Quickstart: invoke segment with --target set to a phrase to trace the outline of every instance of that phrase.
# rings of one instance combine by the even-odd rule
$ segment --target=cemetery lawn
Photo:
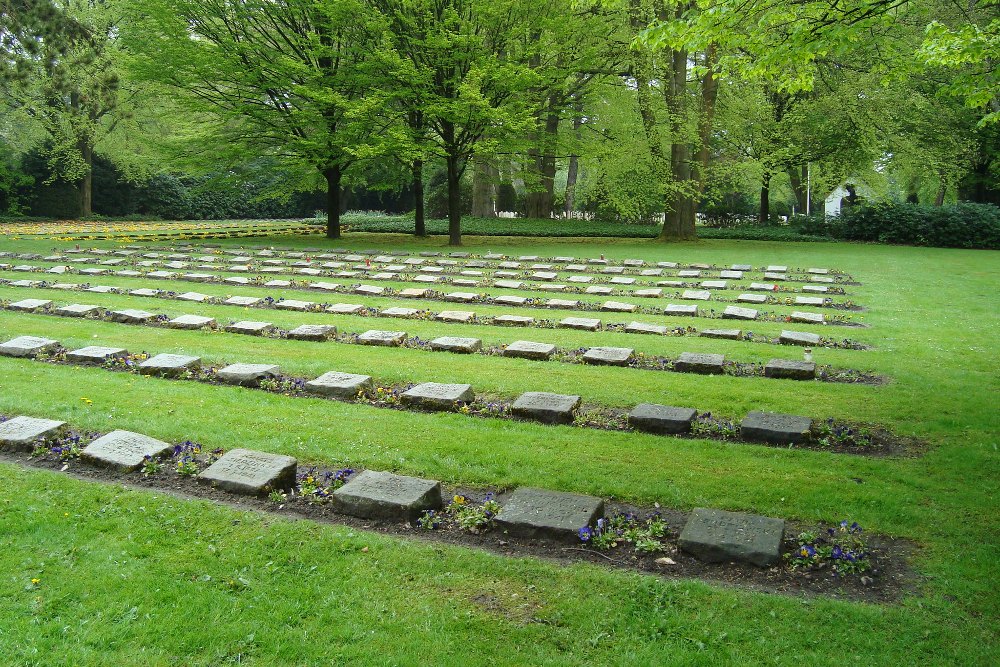
[[[370,374],[382,382],[470,382],[479,393],[512,397],[533,390],[578,394],[597,403],[624,407],[647,401],[686,406],[735,419],[754,409],[881,424],[927,443],[925,452],[877,458],[394,410],[0,357],[0,414],[58,418],[84,430],[130,429],[172,442],[194,439],[209,447],[243,447],[298,456],[300,462],[390,470],[466,485],[537,486],[676,508],[713,507],[812,522],[857,521],[868,531],[906,538],[916,545],[914,589],[893,605],[777,595],[697,581],[641,576],[589,565],[509,558],[469,549],[251,513],[220,505],[0,464],[0,663],[21,665],[414,664],[997,664],[1000,611],[997,508],[1000,368],[1000,252],[719,240],[667,246],[647,241],[468,238],[466,252],[624,258],[840,268],[861,281],[847,296],[867,309],[852,316],[868,329],[756,322],[736,325],[772,336],[784,328],[848,337],[874,347],[866,351],[816,349],[817,362],[886,374],[891,382],[878,387],[668,373],[181,331],[0,311],[0,339],[39,334],[73,346],[120,345],[131,351],[197,354],[206,362],[277,363],[288,374],[310,378],[332,369]],[[136,297],[2,286],[0,299],[35,298],[219,318],[267,320],[286,328],[303,323],[332,323],[345,330],[396,329],[419,335],[477,336],[487,345],[524,339],[574,346],[628,346],[654,355],[717,351],[744,362],[802,358],[800,348],[706,339],[494,327],[255,310]],[[390,300],[288,290],[157,281],[156,288],[388,306]],[[346,237],[338,247],[441,250],[440,241],[417,241],[401,236]],[[45,252],[68,243],[0,237],[0,251]],[[399,300],[394,305],[491,313],[517,310]],[[603,313],[587,317],[689,324],[687,319]],[[273,237],[267,244],[304,247],[330,244],[319,238]],[[103,275],[92,283],[148,288],[151,282]],[[24,279],[26,274],[0,270],[2,278]],[[222,243],[256,246],[257,239]]]

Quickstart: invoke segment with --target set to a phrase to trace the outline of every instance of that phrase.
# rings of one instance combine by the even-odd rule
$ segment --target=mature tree
[[[341,187],[345,172],[360,159],[372,156],[371,148],[384,126],[379,113],[383,101],[372,95],[372,74],[368,67],[370,15],[361,1],[317,2],[313,0],[135,0],[134,21],[126,37],[132,54],[132,71],[141,78],[157,82],[176,95],[175,103],[201,124],[198,147],[202,157],[215,163],[238,162],[250,155],[270,155],[282,159],[290,168],[322,175],[327,187],[328,238],[340,237]],[[303,179],[297,187],[315,187],[315,180]]]
[[[461,245],[460,179],[470,158],[488,135],[493,140],[521,133],[533,111],[520,95],[534,82],[530,70],[513,50],[516,45],[512,37],[523,29],[533,3],[527,0],[499,3],[488,0],[370,0],[387,23],[395,65],[387,69],[390,77],[404,84],[396,98],[410,120],[414,112],[420,112],[419,123],[411,123],[415,137],[425,140],[431,151],[445,160],[447,171],[449,244]]]
[[[78,184],[80,215],[86,216],[92,213],[92,170],[95,151],[100,151],[124,117],[120,79],[113,56],[116,27],[113,9],[108,2],[73,0],[10,0],[0,4],[0,96],[10,112],[21,118],[23,135],[36,131],[53,177]]]

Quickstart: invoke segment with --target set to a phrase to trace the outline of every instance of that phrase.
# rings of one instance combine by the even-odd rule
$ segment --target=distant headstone
[[[332,499],[336,510],[344,514],[371,519],[390,519],[414,522],[427,510],[439,510],[442,505],[440,482],[431,480],[368,470],[357,475],[346,484],[332,493]]]
[[[384,294],[386,288],[378,286],[360,285],[354,289],[355,294],[368,295],[372,295],[376,296]]]
[[[614,291],[611,287],[599,285],[592,285],[587,287],[584,291],[588,294],[610,295]]]
[[[401,396],[401,400],[405,405],[437,410],[447,410],[454,409],[457,403],[470,403],[476,398],[470,384],[455,384],[428,382],[416,385],[405,392]]]
[[[225,367],[216,371],[216,377],[223,382],[245,386],[258,386],[261,380],[277,377],[280,372],[280,366],[268,364],[257,364],[237,363]]]
[[[238,321],[223,328],[226,332],[243,334],[261,336],[274,330],[274,324],[269,322],[255,321]]]
[[[628,415],[629,424],[637,430],[661,434],[669,434],[684,433],[690,431],[692,422],[697,413],[694,409],[675,407],[646,403],[642,403],[634,408]]]
[[[30,357],[53,350],[59,345],[58,341],[39,337],[29,336],[22,336],[10,340],[0,344],[0,355],[12,357]]]
[[[291,489],[296,483],[297,460],[293,457],[237,448],[228,451],[205,470],[198,475],[197,481],[234,493],[253,495],[262,495],[274,490],[282,490]]]
[[[427,298],[430,294],[430,290],[425,288],[408,288],[401,290],[398,294],[398,296],[406,298]]]
[[[208,295],[203,294],[195,292],[187,292],[180,294],[178,294],[175,298],[179,300],[194,302],[205,302],[209,298]]]
[[[227,299],[222,303],[229,305],[234,305],[247,307],[252,306],[260,302],[261,298],[257,297],[239,296],[234,296]]]
[[[370,390],[373,386],[371,376],[331,371],[305,384],[306,388],[317,393],[344,399],[356,398],[360,392]]]
[[[762,441],[777,444],[794,444],[807,442],[810,438],[811,418],[787,414],[752,411],[741,421],[740,432],[742,439],[753,441]]]
[[[21,312],[37,312],[47,308],[53,303],[49,300],[31,299],[26,299],[15,302],[13,302],[8,305],[8,309]]]
[[[809,312],[793,311],[790,316],[791,321],[795,322],[817,324],[825,324],[825,316],[820,313],[811,313]]]
[[[583,330],[594,331],[600,328],[602,322],[598,319],[588,318],[569,317],[561,320],[558,322],[559,327]]]
[[[664,314],[678,316],[698,316],[698,309],[697,305],[669,304],[664,308]]]
[[[356,314],[364,310],[365,306],[358,304],[334,304],[326,308],[327,312],[338,314]]]
[[[743,272],[735,270],[721,270],[720,273],[720,278],[727,279],[743,279]]]
[[[155,314],[140,310],[130,309],[124,310],[112,311],[110,315],[112,320],[116,322],[138,324],[151,322],[157,318]]]
[[[779,560],[784,531],[784,523],[782,519],[696,507],[691,514],[679,537],[679,545],[682,550],[705,562],[743,561],[762,567],[776,564]]]
[[[72,304],[64,306],[55,309],[55,314],[68,317],[83,317],[100,312],[101,308],[97,305],[79,304]]]
[[[154,289],[140,288],[140,289],[129,290],[129,295],[133,296],[148,297],[154,297],[160,295],[162,292],[162,290]]]
[[[758,311],[754,309],[738,307],[739,306],[727,306],[722,313],[722,319],[731,319],[754,320],[758,317]]]
[[[527,303],[527,299],[528,298],[510,295],[502,295],[494,298],[493,301],[498,304],[519,306]]]
[[[532,538],[545,538],[568,542],[579,542],[579,532],[582,528],[594,525],[604,514],[604,502],[602,498],[529,487],[521,487],[514,490],[506,500],[496,518],[497,525],[510,535]]]
[[[782,273],[766,272],[763,275],[764,278],[768,280],[781,281],[787,281],[787,275]]]
[[[625,331],[628,333],[651,334],[658,334],[660,335],[668,333],[668,326],[644,323],[634,321],[625,326]]]
[[[514,416],[555,424],[565,424],[572,423],[575,415],[575,411],[581,403],[581,396],[566,395],[544,392],[526,392],[517,398],[511,409]]]
[[[701,276],[701,270],[682,270],[677,272],[677,276],[683,278],[695,278]]]
[[[191,356],[171,354],[159,354],[140,363],[138,370],[141,374],[152,375],[177,376],[184,374],[187,370],[194,370],[200,367],[200,358]]]
[[[603,365],[626,366],[634,355],[634,350],[630,348],[608,347],[594,347],[589,349],[582,355],[582,359],[587,363],[598,365]]]
[[[534,318],[528,316],[508,315],[501,315],[493,318],[493,324],[511,326],[529,326],[534,322]]]
[[[174,447],[166,442],[141,434],[122,430],[115,430],[90,443],[81,453],[81,459],[92,464],[127,471],[137,470],[141,466],[147,456],[153,458],[170,454]]]
[[[810,380],[815,378],[816,374],[816,362],[807,361],[780,359],[772,359],[764,366],[764,373],[766,377],[783,379]]]
[[[128,353],[126,349],[100,346],[88,346],[77,350],[67,351],[65,360],[78,363],[85,363],[102,364],[109,359],[126,357]]]
[[[742,331],[738,329],[705,329],[698,334],[703,337],[712,338],[732,340],[738,340],[742,338]]]
[[[543,305],[548,308],[571,309],[579,307],[579,301],[575,300],[557,299],[548,299]]]
[[[65,422],[46,419],[42,419],[25,416],[19,416],[0,423],[0,445],[12,447],[19,450],[30,450],[37,440],[51,437],[55,435],[65,426]]]
[[[551,344],[526,341],[515,341],[507,346],[502,352],[502,356],[522,358],[537,360],[548,360],[556,350],[556,346]]]
[[[823,306],[825,302],[825,298],[819,297],[797,296],[795,299],[795,305],[816,306]]]
[[[390,307],[379,312],[380,316],[402,318],[411,318],[416,316],[421,312],[417,309],[404,307]]]
[[[829,292],[829,288],[825,286],[817,285],[802,285],[802,291],[812,293],[819,293],[824,294]]]
[[[397,347],[407,340],[407,332],[393,331],[369,330],[358,336],[357,342],[364,345],[383,346],[392,346]]]
[[[330,325],[325,325],[303,324],[289,331],[287,335],[288,339],[320,342],[329,340],[335,337],[337,332],[337,327]]]
[[[443,295],[444,300],[448,301],[465,303],[477,301],[479,298],[478,294],[463,292],[454,292]]]
[[[765,271],[770,272],[784,273],[788,271],[788,266],[770,265],[765,268]]]
[[[711,300],[711,292],[706,290],[685,290],[682,294],[680,298],[692,300]]]
[[[167,322],[166,325],[168,328],[192,330],[209,327],[213,329],[216,325],[216,320],[213,318],[194,315],[182,315]]]
[[[634,304],[612,301],[606,301],[601,305],[600,310],[608,312],[634,312],[638,307]]]
[[[647,298],[657,298],[662,296],[663,292],[662,288],[649,288],[645,289],[639,289],[632,292],[632,295],[636,297]]]
[[[280,310],[306,311],[312,308],[315,304],[311,302],[296,300],[286,299],[277,302],[274,307]]]
[[[768,298],[765,294],[756,294],[744,293],[746,294],[741,294],[737,297],[737,301],[746,303],[763,304],[767,302]]]
[[[430,341],[430,346],[432,350],[441,351],[446,351],[458,353],[473,353],[482,350],[482,341],[477,338],[451,337],[439,337]]]
[[[682,372],[689,372],[707,374],[720,374],[724,372],[724,355],[720,354],[684,352],[680,354],[678,358],[673,364],[674,370]]]
[[[435,319],[440,321],[464,323],[471,322],[475,317],[475,313],[468,311],[449,311],[440,311],[435,317]]]
[[[725,289],[728,283],[724,280],[707,280],[701,282],[700,285],[702,288],[709,289]]]

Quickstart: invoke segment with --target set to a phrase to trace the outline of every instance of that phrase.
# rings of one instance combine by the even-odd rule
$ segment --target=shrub
[[[881,203],[850,210],[843,218],[841,234],[843,239],[896,244],[943,247],[993,249],[1000,249],[1000,208],[993,205],[966,203],[937,207],[903,203]]]

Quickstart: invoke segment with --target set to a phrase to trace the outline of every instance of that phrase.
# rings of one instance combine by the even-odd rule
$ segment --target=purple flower
[[[594,532],[592,528],[588,526],[584,526],[578,530],[578,536],[582,542],[588,542],[593,538]]]

